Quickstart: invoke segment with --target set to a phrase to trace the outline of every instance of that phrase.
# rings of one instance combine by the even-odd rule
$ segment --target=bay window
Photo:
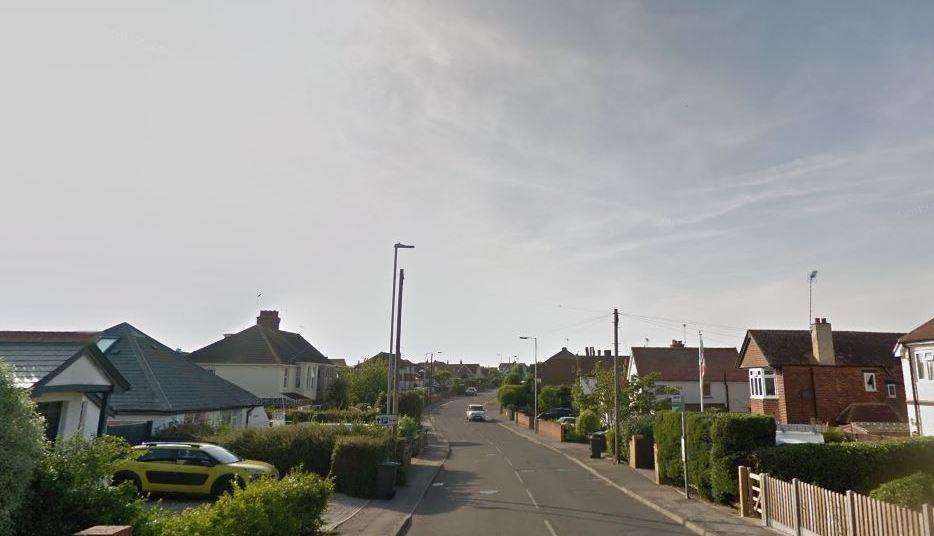
[[[749,370],[749,384],[751,397],[756,398],[776,398],[775,379],[775,373],[774,369],[768,368],[756,368]]]

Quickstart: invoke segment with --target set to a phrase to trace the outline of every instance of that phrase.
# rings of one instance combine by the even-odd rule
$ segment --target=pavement
[[[689,528],[619,490],[604,478],[585,469],[562,453],[521,435],[519,427],[506,423],[501,427],[498,407],[489,392],[477,397],[457,397],[443,404],[431,416],[435,426],[449,441],[451,452],[422,501],[415,510],[408,533],[414,536],[495,534],[563,536],[587,534],[601,535],[675,535],[694,534]],[[484,403],[494,422],[466,423],[463,416],[467,403]]]

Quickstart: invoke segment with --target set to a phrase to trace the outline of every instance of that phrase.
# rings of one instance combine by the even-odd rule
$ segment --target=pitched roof
[[[346,367],[348,366],[345,359],[341,358],[328,358],[328,362],[333,365],[340,367]]]
[[[926,322],[900,338],[899,338],[898,342],[903,343],[908,343],[934,340],[934,317],[932,319]]]
[[[377,362],[385,364],[391,359],[394,358],[395,354],[387,352],[379,352],[379,353],[358,363],[355,367],[359,367],[370,362]],[[398,363],[400,367],[414,366],[416,363],[401,357]]]
[[[835,359],[836,365],[849,366],[891,366],[899,359],[894,357],[893,350],[902,333],[865,332],[855,331],[837,331],[832,331]],[[774,367],[780,367],[786,365],[817,365],[813,356],[811,334],[810,330],[772,330],[754,329],[748,331],[741,353],[745,354],[750,338],[755,340],[769,364]]]
[[[12,365],[16,387],[38,390],[75,361],[83,357],[92,361],[118,390],[130,387],[125,379],[104,356],[93,342],[94,332],[0,331],[0,359]]]
[[[902,420],[897,411],[889,404],[882,402],[854,402],[845,408],[836,419],[838,424],[877,422],[901,422]]]
[[[640,377],[657,372],[660,381],[699,381],[698,348],[684,347],[632,347],[632,360]],[[738,368],[738,351],[731,347],[704,347],[705,365],[705,379],[711,381],[748,382],[748,372]]]
[[[256,324],[235,334],[226,336],[222,339],[190,353],[189,358],[198,363],[268,364],[292,364],[298,362],[310,362],[328,364],[327,358],[299,334],[280,330],[271,327]]]
[[[99,339],[116,338],[104,354],[128,381],[131,387],[129,391],[112,395],[111,405],[117,413],[176,413],[181,412],[239,408],[260,405],[261,401],[249,392],[200,367],[180,353],[150,337],[128,323],[121,323],[99,333]]]

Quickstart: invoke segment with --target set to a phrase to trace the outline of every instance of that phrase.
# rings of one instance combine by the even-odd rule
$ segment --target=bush
[[[508,384],[500,386],[497,392],[497,399],[502,407],[510,409],[515,409],[520,406],[524,392],[524,387],[520,385]]]
[[[596,414],[590,410],[583,410],[578,416],[576,420],[576,430],[578,435],[585,437],[600,429],[600,421]]]
[[[330,477],[334,480],[336,490],[351,496],[369,498],[375,496],[378,465],[387,459],[387,450],[395,444],[388,442],[386,438],[362,436],[345,436],[337,439],[332,457]]]
[[[399,400],[399,415],[408,416],[414,419],[417,423],[421,423],[425,395],[423,391],[419,389],[400,393]]]
[[[350,398],[349,383],[345,378],[337,376],[327,388],[325,400],[331,407],[339,409],[346,408],[349,403]]]
[[[173,423],[157,431],[152,434],[155,440],[197,441],[202,438],[218,434],[224,431],[220,428],[215,427],[206,422],[198,423]]]
[[[306,471],[325,476],[330,472],[330,464],[336,439],[348,435],[363,435],[386,438],[386,429],[373,425],[356,425],[348,427],[339,425],[316,424],[278,426],[269,428],[243,428],[204,438],[207,442],[216,443],[244,458],[264,461],[275,466],[282,475],[300,467]]]
[[[6,534],[10,530],[11,518],[20,505],[27,491],[27,487],[36,465],[46,449],[43,420],[35,411],[35,404],[30,398],[27,390],[15,386],[12,367],[0,361],[0,422],[0,448],[3,452],[0,456],[0,534]]]
[[[94,525],[134,525],[136,534],[147,535],[148,523],[153,517],[136,496],[135,489],[129,485],[114,487],[110,485],[114,462],[130,455],[129,445],[121,438],[103,436],[91,441],[78,437],[63,441],[42,458],[30,482],[26,499],[17,514],[13,533],[22,536],[71,534]]]
[[[378,409],[362,409],[356,408],[319,410],[301,408],[288,410],[286,414],[287,419],[294,423],[314,422],[319,423],[371,423],[375,421],[376,417],[379,413]]]
[[[456,395],[463,395],[465,392],[465,385],[462,380],[458,378],[454,378],[451,382],[450,387],[450,392]]]
[[[710,475],[711,462],[711,426],[718,416],[710,413],[687,412],[685,417],[688,479],[702,497],[708,499],[712,498]]]
[[[244,488],[222,496],[214,504],[206,504],[179,514],[165,516],[158,524],[161,536],[185,536],[194,534],[200,536],[275,536],[287,534],[302,535],[317,535],[323,524],[323,515],[329,498],[333,492],[333,483],[316,475],[300,472],[292,472],[281,480],[265,478],[253,482]]]
[[[893,480],[879,486],[870,493],[870,497],[882,501],[917,510],[924,504],[934,503],[934,475],[927,473],[918,472],[911,475]]]
[[[775,421],[771,416],[733,413],[719,414],[711,424],[710,433],[711,444],[710,453],[710,480],[713,499],[726,504],[735,501],[738,495],[738,466],[743,465],[750,465],[750,455],[758,449],[774,446],[776,427]]]
[[[757,472],[765,472],[777,478],[788,480],[794,478],[838,492],[849,490],[865,495],[883,483],[918,472],[934,474],[934,437],[925,437],[864,443],[856,442],[821,444],[805,444],[787,445],[758,450],[754,455],[753,466]]]
[[[680,444],[681,432],[681,413],[672,411],[661,411],[655,414],[653,434],[658,453],[658,471],[662,478],[669,482],[680,482],[683,478]]]
[[[403,415],[399,418],[398,425],[398,435],[405,438],[412,439],[417,435],[419,428],[419,424],[411,417],[407,415]]]
[[[564,437],[563,441],[568,442],[581,443],[585,443],[589,441],[586,435],[582,435],[577,432],[575,425],[571,424],[564,424],[562,426]]]
[[[628,461],[629,451],[628,446],[633,435],[640,435],[651,441],[653,438],[654,416],[647,414],[642,415],[634,415],[621,424],[621,458]]]
[[[833,427],[822,433],[823,437],[824,443],[836,443],[845,442],[849,440],[844,431],[837,427]]]

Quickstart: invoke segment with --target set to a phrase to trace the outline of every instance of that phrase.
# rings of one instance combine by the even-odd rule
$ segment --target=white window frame
[[[864,384],[864,388],[866,392],[878,392],[878,375],[874,372],[863,372]],[[870,384],[869,380],[871,376],[872,380],[872,388],[870,388]]]
[[[763,368],[757,368],[749,369],[749,379],[750,397],[757,399],[776,399],[778,398],[775,380],[776,376],[775,369],[765,367]],[[766,379],[772,379],[772,394],[767,394]]]
[[[897,385],[893,383],[887,383],[886,386],[887,397],[893,399],[897,398]]]

